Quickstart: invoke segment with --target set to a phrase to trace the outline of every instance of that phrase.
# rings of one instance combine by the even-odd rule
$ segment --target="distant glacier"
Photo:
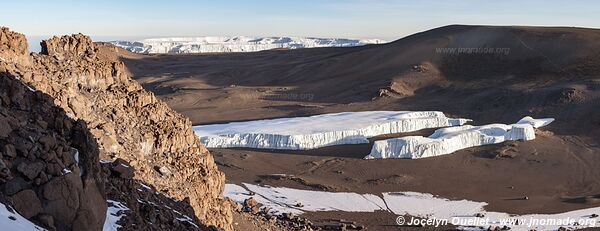
[[[183,37],[146,39],[135,41],[111,41],[110,43],[135,53],[154,54],[163,54],[168,53],[172,54],[183,53],[218,53],[241,52],[253,52],[265,50],[280,49],[294,49],[305,48],[328,47],[343,47],[360,46],[370,44],[381,44],[387,42],[379,39],[358,39],[336,38],[291,37],[248,37],[244,36],[222,37],[206,36],[208,37]]]

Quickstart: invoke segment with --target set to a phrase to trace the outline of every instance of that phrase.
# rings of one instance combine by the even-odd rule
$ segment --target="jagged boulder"
[[[0,62],[12,63],[16,63],[20,65],[29,65],[31,61],[28,52],[28,45],[26,40],[24,36],[20,34],[12,32],[8,28],[4,27],[0,27]]]
[[[71,36],[57,37],[55,36],[47,40],[41,41],[41,54],[60,57],[63,55],[86,56],[84,55],[93,56],[94,53],[92,41],[87,36],[80,34],[75,34]]]

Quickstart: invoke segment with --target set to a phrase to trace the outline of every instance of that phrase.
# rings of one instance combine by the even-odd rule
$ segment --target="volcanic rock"
[[[27,165],[24,161],[22,163],[18,165],[17,170],[23,174],[30,180],[32,180],[38,176],[38,175],[42,170],[45,167],[43,163],[39,162],[28,164]]]
[[[28,219],[36,215],[42,211],[41,203],[35,192],[32,190],[24,190],[12,196],[14,208],[24,217]]]
[[[5,169],[1,172],[12,177],[3,177],[4,182],[0,182],[0,197],[8,197],[6,206],[13,206],[20,214],[45,228],[52,230],[100,230],[104,223],[106,208],[103,179],[99,164],[99,149],[84,121],[76,121],[68,116],[64,109],[57,107],[53,96],[37,91],[44,88],[33,88],[22,81],[25,78],[40,80],[39,72],[42,68],[49,73],[60,75],[66,70],[33,66],[33,57],[29,54],[26,41],[24,36],[10,31],[6,28],[0,28],[0,106],[0,126],[2,130],[0,137],[0,150]],[[62,154],[63,150],[78,150],[80,162],[75,164],[67,158],[56,158],[58,152]]]
[[[134,170],[125,160],[118,158],[120,159],[118,159],[112,163],[110,168],[112,172],[116,174],[119,178],[129,179],[133,178],[134,174]]]
[[[59,107],[60,113],[53,109],[30,116],[20,124],[40,128],[39,134],[23,134],[10,142],[24,159],[15,163],[34,163],[38,161],[46,161],[44,171],[49,180],[46,184],[43,177],[32,176],[38,168],[28,169],[29,164],[21,167],[23,173],[42,187],[44,213],[51,215],[58,230],[73,228],[84,230],[95,229],[100,226],[106,210],[93,205],[105,205],[103,191],[104,176],[100,175],[99,156],[106,160],[124,159],[136,170],[133,179],[139,180],[176,199],[189,201],[198,219],[207,225],[213,225],[226,230],[233,230],[230,206],[221,196],[224,185],[224,175],[217,168],[211,155],[195,136],[189,119],[175,112],[130,77],[123,63],[113,58],[114,47],[93,43],[89,37],[80,34],[52,38],[42,41],[42,52],[29,54],[24,36],[2,27],[0,34],[0,55],[6,61],[0,61],[0,69],[22,89],[15,92],[10,85],[7,97],[0,97],[3,103],[8,98],[12,106],[25,110],[42,102]],[[154,166],[167,166],[171,177],[162,177],[161,172],[155,171]],[[2,123],[12,125],[3,127],[2,134],[15,133],[7,128],[15,129],[10,120],[2,119]],[[69,191],[69,196],[56,198],[57,188]],[[79,151],[79,164],[75,163],[72,153],[73,148]],[[126,178],[132,175],[123,168],[116,172]],[[57,158],[52,154],[40,154],[45,150],[54,150]],[[28,100],[34,94],[38,101]],[[42,132],[44,127],[54,132]],[[54,147],[61,147],[61,151],[55,151]]]

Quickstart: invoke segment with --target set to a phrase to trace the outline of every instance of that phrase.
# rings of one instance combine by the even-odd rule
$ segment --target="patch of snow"
[[[66,168],[65,167],[62,171],[62,174],[65,175],[71,173],[72,173],[72,171]]]
[[[144,188],[148,190],[150,190],[152,189],[148,186],[142,183],[139,184]]]
[[[366,111],[364,112],[347,112],[326,114],[304,117],[269,119],[244,122],[235,122],[224,124],[202,125],[192,127],[201,142],[209,148],[229,148],[236,147],[301,150],[318,148],[335,145],[369,143],[368,138],[385,134],[417,131],[422,129],[461,125],[471,120],[465,119],[457,119],[447,118],[442,112],[434,111]]]
[[[343,192],[328,192],[304,190],[276,187],[259,186],[248,184],[243,186],[232,184],[225,184],[224,196],[242,204],[246,198],[252,197],[264,206],[271,209],[275,214],[286,212],[298,214],[308,211],[335,211],[358,212],[372,212],[376,210],[386,210],[398,215],[408,215],[423,218],[445,219],[450,224],[454,224],[466,230],[474,230],[478,228],[465,223],[485,220],[485,229],[489,226],[507,226],[514,230],[520,231],[533,230],[556,230],[560,227],[575,229],[590,227],[596,227],[598,218],[591,217],[592,214],[600,214],[600,207],[576,210],[557,214],[536,214],[518,215],[496,212],[489,212],[484,209],[487,203],[464,200],[452,200],[435,196],[431,194],[415,192],[391,192],[383,193],[383,198],[370,194],[362,194]],[[304,207],[294,207],[300,202]]]
[[[170,206],[164,206],[166,207],[172,210],[172,211],[182,217],[178,217],[174,218],[180,221],[185,222],[186,222],[192,225],[197,228],[199,228],[199,226],[193,222],[193,218],[192,220],[189,216],[183,214],[176,210],[169,207]]]
[[[258,194],[251,195],[250,191],[246,190],[244,187],[234,184],[225,184],[223,195],[228,198],[239,203],[243,203],[247,199],[251,197],[253,198],[267,208],[270,208],[270,213],[277,214],[285,213],[302,214],[303,211],[286,204],[281,204],[275,201],[266,198]]]
[[[483,207],[488,204],[484,202],[476,202],[465,200],[452,200],[436,197],[431,194],[412,192],[392,192],[388,193],[383,193],[383,198],[390,210],[395,214],[401,215],[408,214],[419,217],[427,217],[434,216],[437,218],[446,218],[458,216],[472,216],[477,213],[481,213],[485,211]]]
[[[384,201],[378,196],[371,194],[364,194],[340,192],[328,192],[316,191],[293,189],[281,187],[272,187],[260,186],[249,184],[243,184],[248,190],[240,186],[232,184],[226,184],[224,196],[241,203],[247,198],[252,197],[266,207],[271,208],[272,213],[276,214],[287,213],[301,214],[305,211],[336,211],[359,212],[373,212],[377,210],[387,210]],[[253,192],[256,194],[251,197],[249,191]],[[297,208],[298,203],[303,206]]]
[[[75,151],[74,156],[75,162],[78,167],[79,165],[80,172],[80,176],[83,176],[84,174],[84,169],[79,164],[79,152],[78,150],[74,148]]]
[[[469,221],[485,221],[485,225],[498,226],[507,226],[514,230],[520,231],[533,230],[556,230],[561,227],[576,229],[596,226],[596,219],[590,218],[591,214],[600,214],[600,207],[577,210],[563,213],[553,214],[541,214],[511,215],[506,213],[492,212],[485,211],[484,207],[488,203],[463,200],[452,200],[436,197],[430,194],[411,192],[404,192],[400,193],[384,193],[384,199],[389,209],[394,213],[398,215],[410,215],[424,218],[447,219],[451,224],[466,226],[467,229],[472,228],[465,224]],[[477,212],[484,217],[476,217]],[[567,220],[571,220],[568,222],[556,223]]]
[[[530,117],[525,117],[515,124],[510,125],[502,124],[492,124],[480,126],[467,125],[437,129],[433,134],[428,137],[416,136],[410,136],[376,141],[373,146],[370,154],[364,159],[407,158],[412,159],[430,157],[448,154],[466,148],[491,144],[501,143],[508,140],[531,140],[535,139],[535,130],[533,129],[550,124],[554,119],[550,118],[540,119],[534,119]]]
[[[13,230],[17,231],[18,230],[29,231],[38,230],[42,231],[47,230],[36,225],[30,221],[26,219],[19,214],[13,209],[2,203],[0,203],[0,230]]]
[[[180,221],[185,222],[186,222],[196,227],[196,228],[200,227],[195,223],[194,223],[193,219],[186,215],[166,205],[163,206],[171,210],[178,215],[180,216],[174,218]],[[138,203],[145,204],[150,204],[158,207],[159,205],[150,201],[145,201],[138,199],[137,198]],[[142,186],[144,186],[143,183]]]
[[[124,212],[130,209],[126,207],[124,203],[112,200],[107,200],[108,206],[107,212],[103,229],[103,231],[117,231],[117,230],[122,227],[116,223],[125,215]]]
[[[77,119],[74,115],[70,113],[66,113],[66,115],[67,117],[76,121],[77,121]]]
[[[537,128],[545,126],[551,123],[556,119],[552,118],[549,118],[535,119],[529,116],[527,116],[517,122],[516,124],[528,124],[534,127],[535,128]]]
[[[235,52],[252,52],[275,49],[293,49],[323,47],[341,47],[360,46],[370,44],[381,44],[387,42],[379,39],[355,39],[333,38],[288,37],[248,37],[244,36],[228,37],[208,37],[161,38],[147,39],[136,41],[112,41],[111,43],[132,52],[152,54],[155,53],[212,53]]]
[[[34,92],[35,92],[35,89],[30,86],[26,84],[24,84],[28,89],[29,91]]]
[[[74,158],[77,165],[79,165],[79,151],[76,149],[75,148]]]

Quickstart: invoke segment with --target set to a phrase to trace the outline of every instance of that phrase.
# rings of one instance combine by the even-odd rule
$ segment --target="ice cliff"
[[[136,41],[111,41],[115,45],[121,47],[132,52],[141,53],[213,53],[236,52],[251,52],[274,49],[293,49],[304,48],[327,47],[338,47],[359,46],[369,44],[376,44],[385,43],[385,41],[377,39],[356,39],[334,38],[285,37],[254,37],[236,36],[234,37],[195,37],[173,38],[163,38],[147,39]]]
[[[480,126],[465,125],[456,127],[443,128],[436,130],[430,137],[412,136],[382,140],[375,142],[370,154],[364,159],[385,158],[405,158],[412,159],[430,157],[448,154],[466,148],[491,144],[501,143],[508,140],[530,140],[535,139],[535,135],[534,128],[538,128],[547,125],[555,120],[551,118],[539,119],[534,119],[530,117],[525,117],[516,123],[511,125],[501,124],[492,124]]]
[[[462,125],[470,120],[447,118],[442,112],[434,111],[368,111],[366,112],[349,112],[325,114],[306,117],[284,118],[208,125],[194,126],[194,131],[204,145],[210,148],[228,148],[239,147],[273,149],[282,149],[303,150],[335,145],[369,143],[368,138],[380,135],[415,131],[428,128],[432,128]]]

